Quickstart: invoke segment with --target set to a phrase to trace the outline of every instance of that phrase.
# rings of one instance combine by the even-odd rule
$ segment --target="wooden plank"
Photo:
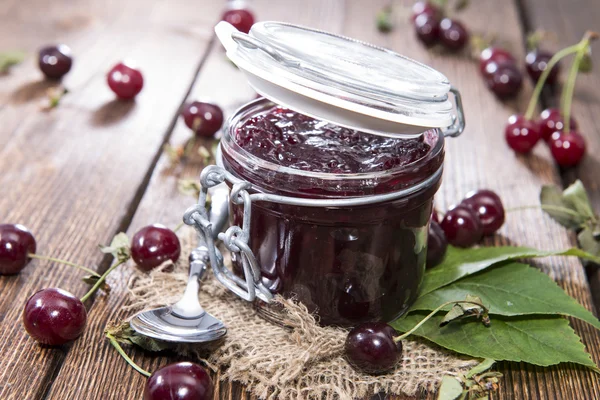
[[[130,368],[103,338],[103,330],[107,323],[128,315],[120,310],[127,302],[126,287],[131,271],[125,268],[114,272],[109,281],[112,289],[110,295],[95,303],[90,310],[90,327],[79,341],[75,342],[49,392],[46,399],[75,399],[79,400],[141,398],[146,379]],[[174,227],[181,221],[183,213],[197,199],[180,194],[177,189],[178,178],[190,178],[197,179],[203,166],[198,158],[192,159],[181,168],[171,169],[169,159],[163,155],[159,161],[143,198],[128,231],[130,235],[143,226],[157,222]],[[202,69],[189,97],[190,101],[197,99],[209,99],[222,107],[228,116],[237,108],[255,97],[255,92],[248,86],[244,77],[226,58],[220,44],[216,43]],[[262,0],[251,3],[256,15],[263,20],[281,20],[328,29],[340,30],[343,16],[342,1],[324,3],[317,0],[298,2],[272,2]],[[133,348],[127,348],[128,353],[145,368],[152,370],[175,360],[173,356],[152,355]],[[221,382],[215,397],[225,399],[252,399],[240,385],[231,385]],[[175,145],[184,143],[190,136],[190,130],[178,119],[170,141]],[[70,382],[79,382],[75,386]]]
[[[578,167],[563,171],[563,177],[566,185],[577,179],[581,179],[589,192],[592,203],[596,210],[600,210],[600,180],[597,173],[600,160],[598,155],[600,151],[600,121],[597,117],[600,113],[600,98],[598,94],[600,90],[600,59],[599,48],[600,44],[596,42],[592,54],[594,69],[590,74],[579,74],[573,102],[573,115],[577,120],[580,132],[585,137],[587,145],[587,155]],[[543,46],[553,51],[579,41],[586,30],[600,31],[600,2],[593,0],[578,0],[567,2],[556,0],[522,0],[531,30],[543,29],[556,34],[556,41],[549,41]],[[596,308],[600,307],[600,269],[591,267],[588,272],[595,299]],[[566,80],[571,60],[562,62],[562,83]],[[558,96],[544,99],[548,105],[558,106]]]
[[[75,3],[62,0],[42,3],[24,0],[4,2],[0,5],[0,49],[18,48],[31,52],[32,56],[8,75],[0,77],[0,188],[0,221],[26,224],[37,237],[39,253],[67,259],[93,267],[106,268],[107,264],[97,249],[97,244],[108,241],[122,224],[128,224],[147,180],[146,174],[154,162],[175,114],[188,90],[210,37],[210,30],[203,31],[196,26],[208,26],[210,16],[197,16],[193,25],[189,17],[197,8],[184,0],[154,2],[93,0]],[[38,346],[25,333],[20,322],[22,308],[28,296],[42,287],[59,286],[81,296],[88,288],[80,280],[81,274],[68,267],[33,261],[19,276],[0,278],[0,354],[0,399],[30,399],[43,398],[70,346],[53,349]],[[57,109],[47,113],[41,112],[38,103],[47,86],[37,69],[34,53],[38,47],[55,42],[65,42],[72,47],[75,57],[74,67],[63,83],[72,90]],[[146,79],[144,89],[135,102],[123,103],[115,101],[105,82],[105,72],[122,58],[132,58],[140,64]]]

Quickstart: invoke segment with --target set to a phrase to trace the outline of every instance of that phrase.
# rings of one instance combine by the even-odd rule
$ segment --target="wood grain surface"
[[[194,199],[177,192],[177,179],[197,177],[203,165],[198,157],[192,157],[183,166],[172,168],[160,149],[165,140],[178,145],[189,139],[189,130],[177,117],[182,101],[207,98],[222,106],[227,115],[254,96],[241,74],[227,61],[219,43],[210,43],[212,26],[218,19],[224,3],[205,1],[124,2],[92,0],[77,3],[61,0],[41,4],[32,0],[5,0],[0,3],[0,30],[11,35],[0,35],[0,48],[19,48],[34,52],[40,45],[54,41],[69,43],[76,55],[75,67],[63,83],[72,90],[58,109],[43,114],[38,106],[47,84],[40,79],[33,57],[6,76],[0,76],[0,221],[25,223],[35,233],[40,253],[76,261],[104,271],[111,262],[96,250],[96,244],[107,242],[120,229],[132,234],[141,227],[157,221],[173,228]],[[574,177],[572,171],[561,174],[542,145],[529,157],[517,157],[504,144],[503,128],[508,115],[524,108],[532,87],[529,83],[519,99],[504,103],[497,100],[485,87],[475,64],[466,56],[426,50],[417,42],[405,16],[398,17],[397,29],[387,36],[375,31],[374,16],[386,1],[278,1],[258,0],[251,3],[258,17],[309,25],[382,45],[439,69],[462,91],[468,127],[462,137],[448,140],[444,181],[435,201],[441,211],[461,199],[468,190],[485,187],[498,191],[509,208],[537,203],[540,185]],[[39,287],[59,286],[81,295],[86,289],[78,273],[67,267],[34,261],[18,276],[0,278],[0,399],[140,399],[145,379],[128,367],[102,336],[105,324],[128,315],[118,310],[126,303],[127,268],[118,269],[110,278],[111,295],[100,294],[90,303],[89,324],[85,334],[73,344],[60,349],[41,348],[25,335],[19,321],[24,300]],[[477,0],[464,14],[457,15],[475,32],[496,32],[522,60],[524,52],[520,10],[525,9],[526,22],[558,32],[561,45],[576,41],[600,17],[600,4],[595,0],[577,0],[567,8],[561,0],[525,0],[524,7],[512,1]],[[495,399],[600,399],[600,382],[596,374],[574,366],[543,368],[505,362],[498,367],[505,375]],[[574,237],[537,210],[510,213],[500,233],[486,244],[520,244],[546,249],[566,248],[574,244]],[[584,165],[574,171],[592,192],[596,209],[600,209],[600,182],[595,169],[599,126],[593,117],[598,108],[598,73],[582,79],[577,89],[576,116],[590,148]],[[134,103],[115,102],[103,79],[108,67],[124,57],[137,60],[146,77],[145,89]],[[593,302],[584,271],[578,259],[552,258],[535,263],[591,311]],[[593,328],[580,321],[571,321],[596,363],[600,362],[600,336]],[[155,355],[127,347],[135,361],[151,371],[178,358],[171,354]],[[251,399],[241,386],[218,381],[216,399]],[[411,1],[399,2],[406,11]]]

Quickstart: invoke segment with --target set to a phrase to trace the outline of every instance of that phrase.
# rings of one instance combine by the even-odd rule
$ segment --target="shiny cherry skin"
[[[412,10],[412,14],[411,19],[414,23],[419,15],[427,15],[437,17],[439,22],[441,14],[441,10],[434,4],[428,1],[418,1],[413,5]]]
[[[144,82],[143,76],[141,72],[130,64],[122,62],[114,66],[107,75],[107,82],[111,90],[116,94],[118,98],[125,100],[130,100],[137,96],[143,88]]]
[[[220,129],[223,123],[223,113],[220,107],[214,104],[204,102],[194,101],[194,102],[187,104],[182,111],[182,115],[187,126],[195,132],[197,136],[206,137],[213,137],[216,132]]]
[[[398,334],[391,326],[383,322],[369,322],[358,325],[349,332],[345,342],[345,353],[347,361],[356,369],[371,374],[377,374],[392,370],[402,356],[402,343],[393,341]]]
[[[25,306],[23,314],[23,323],[26,330],[31,337],[41,344],[55,346],[62,345],[75,339],[81,335],[85,328],[87,320],[87,311],[81,300],[70,293],[64,290],[56,288],[48,288],[37,292],[29,298]]]
[[[518,114],[510,116],[507,124],[505,128],[505,138],[507,143],[511,149],[518,153],[522,153],[524,154],[530,152],[539,140],[540,138],[539,127],[534,121],[528,120],[523,116]]]
[[[462,203],[475,211],[483,227],[483,235],[491,235],[498,231],[505,221],[505,210],[500,198],[495,192],[485,189],[469,192]]]
[[[550,108],[543,111],[540,115],[540,119],[538,123],[540,135],[543,140],[548,141],[553,133],[556,131],[564,131],[564,122],[560,112],[558,109]],[[577,131],[577,125],[576,120],[572,117],[570,117],[570,131]]]
[[[446,214],[440,225],[444,232],[449,243],[455,246],[462,247],[469,247],[479,242],[483,234],[483,226],[476,213],[471,208],[461,204],[449,209]]]
[[[178,260],[181,251],[179,239],[173,231],[159,224],[155,224],[141,228],[133,237],[131,243],[131,256],[141,270],[149,271],[168,260],[175,262]]]
[[[484,76],[487,86],[494,94],[500,98],[507,98],[516,96],[522,87],[522,73],[513,62],[508,62],[489,62],[486,64]]]
[[[56,80],[60,79],[70,71],[72,66],[73,61],[71,49],[67,46],[63,44],[58,44],[60,45],[46,46],[40,50],[38,56],[38,64],[41,71],[46,77],[46,78]]]
[[[18,224],[0,224],[0,274],[3,275],[15,274],[21,271],[30,260],[28,254],[34,254],[36,250],[36,242],[30,231],[22,225]]]
[[[481,73],[484,74],[486,73],[486,67],[488,63],[492,62],[497,64],[506,62],[516,64],[516,61],[514,57],[509,51],[499,47],[488,47],[482,51],[479,58],[480,68]]]
[[[429,268],[435,267],[437,265],[442,261],[445,255],[447,249],[448,243],[444,232],[440,225],[435,221],[431,220],[428,233],[428,243],[426,263],[426,267]]]
[[[552,156],[559,166],[564,167],[573,167],[580,163],[584,156],[586,151],[586,144],[584,139],[577,131],[572,131],[568,133],[558,131],[553,133],[550,139],[550,143],[549,143]]]
[[[148,379],[145,386],[143,397],[144,400],[213,400],[213,384],[209,375],[205,369],[199,365],[191,362],[178,362],[161,368],[153,373]]]
[[[244,33],[248,33],[255,21],[254,15],[249,10],[245,9],[236,8],[225,11],[222,17],[222,20],[227,22],[234,26],[237,30]]]
[[[440,22],[437,16],[423,13],[416,17],[414,24],[417,37],[423,44],[427,46],[431,46],[435,44],[439,41],[439,35],[440,31],[439,26]]]
[[[526,69],[528,74],[534,82],[537,82],[554,54],[543,50],[533,50],[526,55],[525,61]],[[560,64],[556,64],[547,77],[546,84],[552,85],[556,84],[560,68]]]
[[[448,50],[457,51],[463,48],[467,43],[469,39],[469,34],[467,30],[461,22],[449,18],[445,18],[440,21],[439,29],[439,38],[442,45],[444,45]]]

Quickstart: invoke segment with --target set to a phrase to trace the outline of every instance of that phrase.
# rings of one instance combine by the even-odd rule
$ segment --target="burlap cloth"
[[[238,298],[219,284],[209,270],[201,285],[200,300],[203,307],[226,324],[228,332],[222,344],[208,353],[201,347],[178,347],[177,351],[202,359],[211,369],[222,369],[221,379],[241,382],[252,393],[263,399],[338,399],[342,400],[366,397],[381,392],[412,395],[421,390],[435,390],[443,375],[463,373],[478,362],[444,350],[421,341],[405,340],[402,360],[393,372],[385,375],[375,376],[360,373],[351,368],[343,356],[342,351],[347,331],[339,328],[320,327],[303,305],[280,297],[275,300],[283,306],[284,318],[287,328],[268,322],[258,314],[252,304]],[[127,310],[136,311],[171,304],[177,301],[182,294],[188,277],[188,256],[195,244],[195,237],[192,231],[186,227],[180,235],[182,250],[180,261],[173,265],[164,265],[147,274],[136,269],[129,283],[130,300]]]

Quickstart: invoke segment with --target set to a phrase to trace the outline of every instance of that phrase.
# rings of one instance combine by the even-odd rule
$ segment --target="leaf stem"
[[[125,260],[122,260],[112,266],[101,276],[100,277],[95,284],[80,300],[84,302],[90,298],[102,285],[106,278],[112,271],[125,262]]]
[[[485,315],[489,313],[489,309],[482,304],[477,302],[462,300],[464,301],[449,301],[440,305],[429,314],[425,317],[416,325],[410,330],[399,336],[393,339],[396,343],[402,340],[413,333],[438,312],[448,305],[462,304],[466,304],[477,305],[483,309],[483,314]]]
[[[110,342],[120,355],[124,358],[126,362],[138,372],[143,375],[148,377],[152,374],[145,370],[138,365],[127,355],[114,336],[109,333],[106,333],[106,337],[108,338]]]
[[[71,266],[77,268],[90,274],[96,277],[100,277],[100,274],[84,266],[79,265],[68,261],[51,257],[44,256],[32,253],[28,253],[28,257],[37,259],[59,263]]]
[[[570,54],[577,53],[579,49],[580,43],[567,47],[555,53],[548,63],[537,82],[532,95],[525,114],[525,119],[531,120],[535,111],[541,93],[544,85],[551,71],[554,67],[561,59]]]

